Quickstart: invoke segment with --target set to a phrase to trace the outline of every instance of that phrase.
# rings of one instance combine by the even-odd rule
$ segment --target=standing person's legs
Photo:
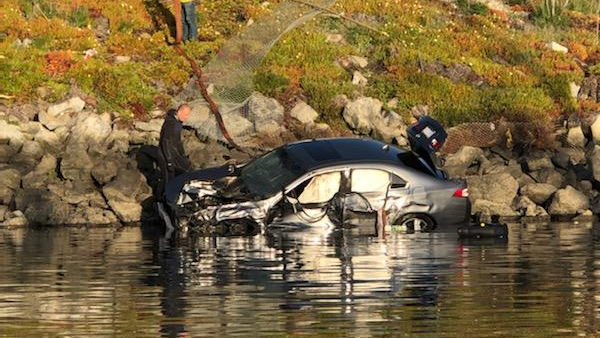
[[[194,0],[189,3],[190,9],[187,18],[188,18],[189,30],[189,39],[192,40],[196,40],[197,38],[197,18],[196,5],[196,1]]]
[[[184,41],[196,39],[197,35],[197,25],[196,8],[196,4],[194,0],[190,2],[182,4],[183,18],[184,35],[183,39]]]
[[[189,38],[189,30],[187,20],[188,22],[188,9],[187,5],[190,3],[181,3],[182,11],[181,22],[182,20],[183,35],[182,37],[183,41],[187,41]]]

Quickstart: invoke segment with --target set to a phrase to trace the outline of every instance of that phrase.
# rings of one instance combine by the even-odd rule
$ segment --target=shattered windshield
[[[280,191],[298,177],[306,172],[288,156],[287,149],[283,148],[279,148],[251,162],[241,169],[240,178],[249,193],[262,198],[266,198]]]

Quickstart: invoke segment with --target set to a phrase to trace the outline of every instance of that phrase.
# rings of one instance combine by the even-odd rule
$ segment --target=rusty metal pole
[[[237,144],[230,135],[227,130],[220,112],[217,105],[208,93],[207,88],[202,79],[203,74],[201,69],[198,65],[181,47],[183,36],[182,8],[180,0],[173,0],[174,6],[174,11],[176,23],[176,42],[173,46],[176,52],[186,59],[190,65],[194,74],[196,75],[196,81],[200,89],[200,91],[204,99],[208,102],[211,113],[215,116],[219,127],[223,135],[233,148],[247,154],[249,153],[246,151]]]
[[[182,8],[181,1],[179,0],[173,0],[174,12],[176,24],[176,44],[178,44],[182,42],[183,36],[183,31],[182,12]]]

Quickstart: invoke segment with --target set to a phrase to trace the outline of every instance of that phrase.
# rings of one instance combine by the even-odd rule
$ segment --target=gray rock
[[[373,129],[371,134],[373,138],[379,139],[387,143],[391,143],[395,140],[405,139],[407,138],[406,129],[406,125],[402,117],[396,113],[391,111],[386,111],[377,116],[372,121],[372,125]]]
[[[77,115],[68,141],[68,145],[76,145],[79,147],[83,146],[84,149],[95,148],[105,148],[106,144],[105,143],[112,132],[111,119],[109,114],[104,114],[100,115],[93,113],[82,113]]]
[[[147,122],[138,121],[134,123],[134,127],[138,130],[144,132],[151,132],[160,133],[164,120],[160,119],[153,119]]]
[[[559,148],[557,152],[566,154],[569,158],[569,163],[572,165],[585,164],[586,162],[586,157],[585,153],[583,149],[574,148],[570,147],[565,147],[567,148]],[[568,169],[568,165],[567,167],[563,167],[564,169]]]
[[[600,146],[596,145],[590,157],[590,159],[592,170],[593,176],[595,180],[600,182]]]
[[[504,217],[513,217],[518,216],[518,213],[511,208],[510,204],[503,203],[490,201],[482,199],[477,199],[472,206],[472,214],[480,213],[482,221],[490,220],[492,215],[498,215]]]
[[[511,175],[514,178],[518,180],[524,175],[523,171],[521,166],[516,160],[512,159],[508,161],[507,169],[508,171]]]
[[[63,159],[60,164],[60,172],[64,178],[74,181],[86,181],[91,180],[91,170],[94,165],[92,160],[88,154],[82,147],[72,146],[67,148]]]
[[[320,116],[313,108],[303,101],[299,101],[290,112],[290,116],[294,118],[304,124],[314,124],[315,120]]]
[[[22,133],[30,136],[30,140],[32,135],[36,135],[43,127],[40,122],[34,121],[28,121],[26,122],[20,123],[19,126],[21,130]]]
[[[21,162],[29,160],[30,161],[36,162],[43,156],[44,152],[42,148],[38,142],[34,141],[25,141],[22,146],[21,150],[17,156],[17,159],[13,162]]]
[[[59,104],[53,105],[48,108],[47,111],[43,111],[39,113],[38,118],[43,125],[50,130],[54,130],[60,126],[69,126],[71,117],[70,116],[71,113],[77,113],[82,112],[85,106],[85,102],[81,98],[77,97],[74,97]]]
[[[368,80],[362,73],[358,71],[354,71],[352,80],[352,84],[360,87],[364,87],[368,85]]]
[[[276,133],[281,130],[281,126],[283,125],[284,113],[284,107],[276,100],[272,98],[269,98],[259,93],[255,92],[250,97],[247,105],[248,109],[248,120],[252,122],[257,133],[262,134],[271,134]]]
[[[552,215],[574,215],[589,209],[590,205],[589,200],[584,194],[578,191],[571,186],[567,186],[565,189],[561,189],[556,192],[553,199],[548,211]]]
[[[1,223],[2,226],[9,227],[20,227],[28,225],[28,222],[25,216],[22,212],[17,210],[17,211],[12,212],[7,214],[6,217],[5,221]]]
[[[101,161],[94,166],[91,171],[91,175],[98,184],[104,185],[112,181],[116,176],[118,172],[118,168],[117,164],[113,161],[109,160],[104,160],[106,161]]]
[[[547,168],[554,168],[554,166],[550,158],[545,156],[541,157],[539,157],[527,158],[526,161],[527,167],[530,173],[531,172],[536,171]]]
[[[120,221],[127,223],[139,222],[141,219],[142,211],[142,207],[139,203],[110,200],[108,203],[112,210],[116,214]]]
[[[59,214],[59,208],[56,208],[60,202],[59,198],[52,195],[46,188],[42,189],[20,189],[16,191],[14,199],[15,203],[15,208],[22,211],[29,222],[33,224],[49,224],[50,215],[54,213]]]
[[[540,183],[531,183],[522,187],[520,191],[523,196],[527,197],[534,202],[539,205],[543,204],[557,191],[557,187],[550,184]]]
[[[565,176],[556,170],[547,168],[536,172],[536,176],[537,182],[550,184],[558,188],[562,188],[565,183]]]
[[[367,59],[363,57],[354,55],[350,55],[347,59],[353,66],[359,68],[363,68],[367,67],[369,63]]]
[[[361,97],[347,104],[343,112],[343,117],[344,119],[352,129],[364,135],[369,135],[373,128],[372,122],[376,116],[380,116],[383,104],[379,100],[366,97]]]
[[[571,94],[571,96],[575,99],[577,99],[579,93],[581,88],[582,87],[573,82],[572,82],[570,83],[569,84],[569,90]]]
[[[466,174],[470,166],[477,162],[479,162],[484,158],[485,158],[483,150],[479,148],[468,146],[463,146],[459,151],[453,154],[448,155],[445,162],[444,167],[450,177],[464,177]]]
[[[594,143],[596,144],[600,144],[600,114],[599,114],[595,116],[594,121],[591,126],[591,131]]]
[[[92,204],[96,206],[101,206],[105,204],[102,196],[94,186],[89,182],[82,182],[60,181],[48,185],[48,190],[52,193],[60,198],[64,202],[73,205],[78,205],[82,204],[86,206]]]
[[[0,145],[2,146],[0,149],[0,163],[7,163],[11,160],[13,156],[17,154],[21,149],[25,140],[25,138],[19,126],[12,124],[10,124],[4,120],[0,119]]]
[[[103,187],[102,190],[103,194],[107,201],[129,202],[136,203],[141,201],[149,197],[151,190],[147,184],[144,176],[137,170],[121,168],[116,178],[111,182]]]
[[[568,53],[569,51],[570,50],[566,47],[556,42],[552,41],[550,42],[548,42],[546,46],[551,50],[560,53]]]
[[[83,208],[83,216],[87,224],[102,225],[115,224],[119,222],[116,216],[112,211],[99,208],[95,208]]]
[[[570,145],[581,148],[584,148],[587,142],[581,127],[579,125],[578,127],[574,127],[569,129],[567,136],[567,143]]]
[[[22,180],[24,188],[42,188],[46,187],[48,182],[52,179],[57,179],[56,171],[57,161],[55,157],[49,154],[45,154],[34,170],[25,175]]]
[[[548,215],[545,209],[539,206],[527,197],[526,196],[522,196],[517,199],[515,206],[516,210],[520,211],[523,216],[528,217],[547,217]]]
[[[497,174],[493,174],[481,176],[467,176],[467,180],[469,189],[469,197],[472,202],[474,202],[480,199],[502,204],[511,205],[517,194],[519,183],[507,172]]]
[[[45,150],[49,152],[56,152],[62,147],[61,141],[56,133],[50,131],[42,127],[34,136],[34,140],[39,143],[41,147]]]
[[[237,112],[224,113],[222,117],[228,132],[233,139],[237,142],[242,143],[255,135],[255,129],[254,124]],[[205,121],[197,130],[198,135],[202,136],[215,141],[227,142],[217,124],[216,119],[212,118]]]
[[[128,152],[129,148],[130,138],[130,132],[124,129],[120,129],[115,126],[107,140],[107,149],[114,152],[119,153],[124,153]]]
[[[15,190],[20,187],[21,179],[21,175],[19,171],[15,169],[11,168],[7,168],[5,169],[0,169],[0,187],[6,187]]]

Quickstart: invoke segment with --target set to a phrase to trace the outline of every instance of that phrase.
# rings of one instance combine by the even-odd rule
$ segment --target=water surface
[[[190,238],[166,241],[154,227],[96,228],[69,228],[0,230],[0,336],[5,337],[339,337],[548,337],[597,336],[600,328],[600,232],[590,224],[512,226],[508,241],[483,240],[467,242],[458,240],[454,229],[443,229],[436,233],[391,233],[385,240],[319,229],[235,238]]]

